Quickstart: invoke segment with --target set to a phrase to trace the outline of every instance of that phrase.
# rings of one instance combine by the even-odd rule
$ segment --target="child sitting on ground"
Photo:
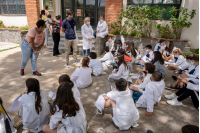
[[[172,41],[169,42],[171,43],[168,43],[164,50],[163,55],[164,56],[162,56],[164,60],[168,62],[168,61],[172,61],[174,58],[173,51],[178,48],[174,47],[174,45]]]
[[[119,40],[116,42],[117,48],[115,54],[116,55],[118,55],[118,50],[122,48],[122,42],[123,41]]]
[[[168,66],[176,71],[178,71],[182,69],[186,64],[187,66],[187,63],[184,55],[180,49],[178,48],[173,51],[174,57],[175,59],[168,63],[169,64],[165,66],[168,67]]]
[[[73,96],[76,97],[80,98],[80,93],[76,85],[74,85],[74,84],[70,79],[70,77],[66,74],[64,74],[60,76],[59,79],[59,84],[66,83],[67,83],[71,84],[73,93]]]
[[[111,65],[114,59],[114,58],[111,52],[109,52],[109,48],[107,45],[104,49],[105,53],[105,55],[101,58],[99,60],[102,64],[103,68],[109,68]]]
[[[151,63],[145,63],[145,67],[143,67],[143,70],[138,73],[139,75],[142,71],[143,72],[144,76],[143,80],[139,79],[136,80],[134,85],[130,84],[130,90],[137,92],[143,92],[146,86],[150,81],[151,83],[151,79],[150,79],[152,75],[152,74],[155,70],[155,65]]]
[[[21,105],[21,107],[19,111],[19,114],[22,118],[23,129],[25,129],[26,130],[22,132],[30,131],[31,132],[39,132],[41,131],[43,126],[47,124],[48,124],[49,121],[50,107],[48,103],[47,98],[46,92],[44,89],[40,90],[40,85],[38,80],[34,78],[28,78],[25,82],[25,88],[26,92],[22,93],[20,98],[18,100]]]
[[[48,125],[43,126],[42,130],[46,133],[86,133],[87,127],[86,115],[84,109],[80,100],[80,98],[74,97],[73,96],[72,88],[71,84],[67,83],[62,83],[58,88],[57,92],[57,96],[54,102],[53,101],[53,106],[51,110],[50,121]]]
[[[11,130],[11,131],[8,132],[10,133],[17,133],[17,131],[14,127],[14,121],[10,116],[9,114],[8,117],[7,116],[3,109],[3,102],[0,96],[0,106],[1,104],[0,111],[0,133],[7,133],[5,125],[5,119],[6,117],[8,119]]]
[[[115,42],[116,37],[113,37],[113,40],[111,35],[110,37],[109,35],[108,40],[106,43],[106,47],[107,45],[109,47],[109,51],[113,54],[115,53],[114,40]]]
[[[118,60],[117,64],[118,68],[113,70],[112,74],[109,75],[108,80],[111,82],[117,80],[121,78],[123,78],[127,80],[127,79],[129,75],[129,69],[127,64],[124,59],[124,55],[121,55],[117,56]]]
[[[152,61],[153,59],[153,55],[152,46],[150,45],[146,45],[144,51],[143,50],[143,55],[142,55],[140,60],[138,60],[137,65],[141,65],[144,66],[144,63],[148,63]]]
[[[96,76],[98,76],[102,74],[103,72],[103,67],[101,63],[98,59],[95,58],[97,58],[97,54],[94,52],[90,52],[89,54],[90,64],[89,62],[89,67],[92,68],[92,74]]]
[[[158,44],[157,43],[154,49],[154,53],[155,51],[159,51],[162,55],[163,53],[163,52],[166,46],[165,44],[165,40],[161,39]]]
[[[70,78],[73,83],[79,88],[85,88],[89,86],[92,82],[91,73],[92,75],[92,68],[89,67],[89,65],[90,61],[88,57],[84,57],[82,61],[82,67],[77,68],[72,75],[71,78]]]
[[[131,127],[135,127],[138,125],[137,122],[139,118],[139,114],[138,110],[135,106],[134,102],[130,94],[130,90],[128,89],[127,82],[125,79],[121,78],[115,82],[116,87],[115,90],[111,91],[106,94],[103,94],[99,96],[95,104],[97,110],[99,114],[102,114],[102,112],[104,109],[112,106],[113,110],[113,118],[112,118],[116,126],[119,127],[120,130],[127,130]]]
[[[165,82],[162,79],[162,73],[161,73],[157,71],[156,71],[152,74],[151,78],[151,82],[149,82],[146,86],[144,91],[142,92],[133,92],[133,96],[132,96],[134,100],[135,104],[136,102],[136,107],[138,107],[147,108],[147,112],[145,114],[146,116],[150,116],[154,113],[153,112],[154,105],[160,101],[164,91],[165,86]]]

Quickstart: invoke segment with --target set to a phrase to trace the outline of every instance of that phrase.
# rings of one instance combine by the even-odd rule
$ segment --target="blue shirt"
[[[63,19],[62,28],[66,29],[65,30],[65,39],[72,40],[76,39],[76,35],[74,29],[75,24],[76,26],[76,22],[74,18],[73,17],[71,21],[70,21],[66,18],[64,21]]]

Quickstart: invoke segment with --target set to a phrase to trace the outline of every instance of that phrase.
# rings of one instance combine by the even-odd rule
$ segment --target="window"
[[[127,5],[132,5],[132,6],[134,9],[137,5],[142,6],[148,5],[152,7],[153,6],[157,5],[160,6],[161,11],[164,7],[166,9],[166,13],[164,14],[162,14],[160,15],[162,19],[170,19],[170,14],[169,12],[173,6],[177,8],[178,9],[180,8],[182,0],[127,0]]]
[[[26,13],[25,4],[24,0],[0,0],[0,15],[25,15]]]

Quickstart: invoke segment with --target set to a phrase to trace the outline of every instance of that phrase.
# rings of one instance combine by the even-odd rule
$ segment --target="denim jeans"
[[[30,57],[31,61],[32,70],[33,72],[37,70],[37,61],[36,63],[38,56],[38,54],[35,54],[29,43],[24,39],[22,42],[21,46],[22,54],[21,69],[24,69]],[[35,47],[35,48],[37,51],[39,47]]]
[[[86,54],[86,50],[83,50],[83,58],[84,58]],[[87,49],[87,56],[89,56],[90,50],[91,49]]]
[[[48,45],[48,41],[49,33],[50,33],[48,27],[46,27],[45,30],[45,36],[46,34],[45,40],[45,44]]]
[[[98,31],[94,31],[93,35],[96,39],[96,32]]]
[[[143,93],[142,92],[138,92],[132,91],[131,94],[132,92],[132,97],[135,103],[137,102],[141,95],[142,97]]]

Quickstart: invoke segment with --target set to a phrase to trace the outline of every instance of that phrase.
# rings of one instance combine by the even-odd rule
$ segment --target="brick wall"
[[[40,13],[39,0],[25,0],[26,14],[27,15],[28,27],[31,28],[36,26],[36,23],[39,18]]]
[[[123,0],[105,0],[105,20],[107,23],[108,24],[117,20],[119,16],[121,10],[123,6]]]

